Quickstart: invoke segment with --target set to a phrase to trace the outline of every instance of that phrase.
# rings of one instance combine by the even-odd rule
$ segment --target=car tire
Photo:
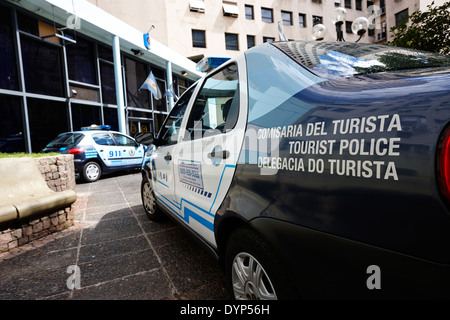
[[[233,297],[237,300],[270,300],[287,299],[291,298],[295,295],[290,287],[290,282],[277,259],[272,253],[265,240],[252,230],[248,228],[240,228],[231,235],[227,244],[225,261],[226,265],[226,272],[228,289]]]
[[[101,166],[96,162],[92,161],[87,163],[83,166],[83,172],[82,172],[84,180],[88,182],[94,182],[98,180],[101,176],[102,172]]]
[[[152,184],[147,178],[143,178],[141,185],[141,197],[144,209],[147,216],[150,220],[155,221],[160,221],[164,218],[164,214],[158,209],[156,202],[156,197],[153,188]]]

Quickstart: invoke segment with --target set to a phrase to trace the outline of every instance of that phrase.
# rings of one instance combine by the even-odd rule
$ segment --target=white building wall
[[[212,56],[224,56],[233,57],[247,49],[247,35],[255,36],[255,45],[263,43],[263,37],[271,37],[278,40],[278,22],[282,20],[281,11],[292,12],[292,25],[283,25],[283,30],[288,39],[299,40],[312,40],[313,15],[323,17],[323,23],[327,28],[327,33],[324,40],[336,40],[335,26],[330,20],[336,7],[335,0],[244,0],[227,1],[236,3],[239,11],[238,18],[223,15],[222,0],[204,0],[205,13],[190,12],[189,0],[154,0],[150,1],[140,0],[88,0],[92,3],[136,28],[142,32],[147,32],[152,24],[156,27],[149,33],[153,38],[184,56],[190,57],[199,55]],[[368,17],[371,15],[367,11],[367,0],[362,0],[362,10],[355,10],[356,0],[351,0],[351,9],[347,8],[348,20],[352,21],[360,16]],[[206,38],[206,48],[193,48],[192,43],[192,29],[205,30]],[[225,50],[225,33],[234,33],[239,34],[239,51]],[[262,22],[261,7],[273,9],[273,23]],[[252,5],[254,9],[254,20],[248,20],[245,16],[245,5]],[[307,28],[299,27],[299,13],[306,15]],[[358,36],[346,33],[344,24],[344,38],[348,41],[356,41]],[[366,34],[360,42],[374,42],[374,37],[370,37]],[[345,0],[340,0],[340,5],[344,7]]]

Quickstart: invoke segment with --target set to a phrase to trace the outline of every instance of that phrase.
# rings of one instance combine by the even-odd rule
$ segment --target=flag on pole
[[[175,82],[172,82],[169,87],[164,94],[164,96],[168,97],[172,97],[176,100],[174,101],[178,100],[178,98],[174,91],[173,87],[173,83]]]
[[[162,98],[162,95],[158,85],[157,85],[156,81],[152,72],[150,72],[150,73],[140,88],[140,90],[143,89],[149,90],[152,93],[156,100],[158,100]]]
[[[143,34],[144,45],[148,51],[149,50],[151,49],[150,44],[150,37],[149,33],[144,33],[146,34]]]
[[[279,21],[278,24],[278,31],[279,41],[288,41],[288,40],[286,36],[283,31],[281,23],[281,21]]]

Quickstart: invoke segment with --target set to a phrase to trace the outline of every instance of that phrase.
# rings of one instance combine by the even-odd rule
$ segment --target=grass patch
[[[23,152],[19,152],[15,153],[0,153],[0,159],[3,158],[12,158],[31,157],[35,158],[46,157],[51,156],[60,155],[60,153],[33,153],[31,154]]]

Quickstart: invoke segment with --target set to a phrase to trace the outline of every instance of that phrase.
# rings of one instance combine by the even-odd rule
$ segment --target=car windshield
[[[307,41],[301,42],[294,42],[276,42],[272,44],[317,75],[326,79],[332,79],[351,76],[359,74],[364,74],[389,71],[436,67],[450,67],[450,57],[429,52],[402,48],[384,45],[369,44],[363,43]]]
[[[81,133],[65,133],[60,135],[46,146],[47,148],[56,147],[64,147],[77,144],[81,139],[84,135]]]

